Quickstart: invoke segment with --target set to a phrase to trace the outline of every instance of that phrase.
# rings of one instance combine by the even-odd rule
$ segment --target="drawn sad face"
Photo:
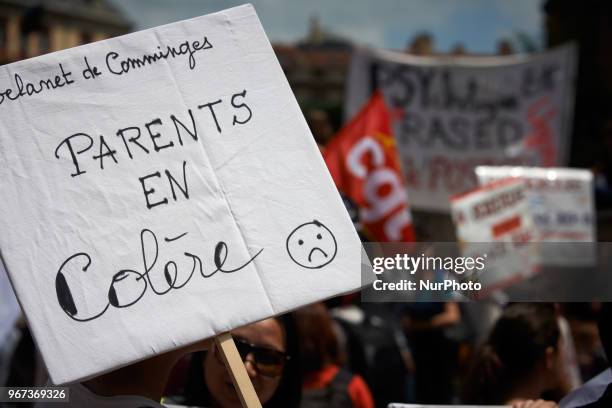
[[[335,258],[337,251],[337,243],[333,234],[326,226],[316,220],[300,225],[291,232],[286,242],[287,251],[293,261],[304,268],[313,269],[321,268],[329,263]]]

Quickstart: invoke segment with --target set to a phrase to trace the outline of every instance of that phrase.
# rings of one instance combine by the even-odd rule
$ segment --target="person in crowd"
[[[71,384],[68,391],[69,402],[42,402],[36,405],[36,408],[84,408],[169,408],[159,403],[174,364],[184,355],[195,351],[208,348],[211,343],[209,339],[201,342],[144,360],[91,379],[81,383]]]
[[[301,398],[301,368],[298,341],[294,320],[290,313],[281,317],[270,318],[233,330],[232,335],[260,401],[265,408],[298,408]],[[208,351],[195,353],[191,359],[183,401],[178,401],[187,406],[228,408],[241,406],[229,373],[223,363],[219,350],[214,345]]]
[[[458,361],[458,344],[450,334],[452,329],[461,322],[461,313],[458,305],[453,302],[415,302],[405,306],[405,312],[402,318],[402,325],[413,353],[415,369],[415,397],[417,402],[431,404],[450,404],[454,395],[453,380],[456,372]]]
[[[606,368],[606,369],[579,388],[568,395],[560,401],[559,406],[562,408],[595,408],[612,407],[612,368]],[[612,304],[608,303],[603,303],[600,313],[598,324],[601,343],[609,360],[612,356]]]
[[[323,303],[317,303],[300,309],[295,312],[298,331],[300,338],[300,350],[302,358],[304,379],[302,408],[313,408],[317,407],[334,408],[374,408],[374,402],[369,388],[361,376],[354,374],[342,365],[343,361],[332,321],[327,309]]]
[[[89,380],[69,386],[69,402],[54,403],[48,402],[37,404],[37,408],[57,407],[68,408],[167,408],[180,406],[160,403],[173,368],[185,355],[192,353],[200,358],[192,360],[198,364],[193,366],[193,371],[186,389],[188,399],[184,402],[192,406],[203,407],[236,407],[240,404],[227,371],[211,339],[207,339],[185,347],[141,361]],[[266,408],[284,407],[295,408],[299,406],[301,386],[297,341],[291,318],[286,315],[265,320],[236,329],[232,331],[236,345],[245,363],[246,368],[261,401]]]
[[[565,371],[559,352],[562,346],[561,333],[554,305],[539,303],[518,303],[507,306],[493,328],[488,339],[477,353],[463,389],[463,402],[469,404],[501,404],[523,407],[539,406],[546,407],[557,407],[555,402],[539,400],[543,393],[554,389],[564,382]]]
[[[402,329],[412,353],[414,365],[414,375],[409,384],[411,395],[415,402],[426,404],[451,404],[455,395],[455,386],[454,382],[458,366],[459,356],[459,345],[463,338],[463,318],[461,309],[456,302],[448,302],[449,296],[438,297],[433,292],[421,291],[416,294],[416,301],[401,305],[398,311]],[[435,256],[435,249],[431,242],[433,238],[428,230],[421,225],[416,227],[417,234],[422,242],[413,249],[422,251],[426,256]],[[420,279],[440,282],[447,278],[448,272],[442,269],[422,270]]]
[[[332,317],[340,351],[340,359],[342,366],[363,378],[371,392],[376,407],[386,407],[390,402],[399,401],[413,402],[412,378],[414,370],[412,354],[398,320],[397,315],[397,309],[393,303],[360,303],[358,293],[357,298],[346,296],[330,299],[325,302]]]
[[[601,309],[601,303],[595,302],[576,302],[561,304],[563,315],[567,317],[576,351],[576,357],[579,367],[579,372],[580,378],[588,380],[594,377],[601,372],[608,368],[608,364],[604,349],[600,339],[598,328],[598,320]]]

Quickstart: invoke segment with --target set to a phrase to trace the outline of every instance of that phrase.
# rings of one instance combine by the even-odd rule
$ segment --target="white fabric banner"
[[[477,181],[473,171],[476,165],[505,165],[553,166],[566,164],[572,124],[576,57],[575,46],[568,45],[536,55],[500,57],[454,57],[448,56],[418,57],[385,50],[360,50],[355,53],[350,69],[345,110],[348,118],[352,117],[367,100],[374,89],[380,89],[395,115],[395,132],[412,206],[417,209],[444,212],[449,211],[448,196],[475,188]]]
[[[246,5],[225,11],[11,64],[0,70],[0,175],[3,204],[0,208],[0,250],[54,384],[80,380],[315,301],[360,288],[360,241],[252,6]]]

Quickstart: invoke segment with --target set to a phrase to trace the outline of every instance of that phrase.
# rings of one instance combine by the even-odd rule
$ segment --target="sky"
[[[495,51],[497,42],[503,36],[515,41],[517,32],[524,33],[541,45],[543,41],[543,23],[542,0],[251,0],[269,37],[272,42],[291,43],[303,38],[308,31],[310,17],[317,16],[324,30],[348,38],[359,44],[386,48],[403,49],[413,35],[425,31],[433,34],[436,51],[445,52],[461,42],[469,52],[490,53]],[[110,0],[118,8],[124,11],[137,29],[143,29],[215,12],[244,3],[236,0]]]

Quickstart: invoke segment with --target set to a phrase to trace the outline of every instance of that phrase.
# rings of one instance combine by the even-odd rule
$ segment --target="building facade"
[[[325,31],[321,27],[317,18],[312,18],[310,22],[310,29],[306,37],[294,45],[274,44],[273,46],[278,59],[297,99],[305,114],[313,110],[323,110],[329,115],[336,129],[342,120],[342,110],[345,94],[345,85],[352,52],[354,45],[348,40]]]
[[[130,31],[131,24],[121,13],[105,0],[0,0],[0,65],[75,46],[124,34]]]

